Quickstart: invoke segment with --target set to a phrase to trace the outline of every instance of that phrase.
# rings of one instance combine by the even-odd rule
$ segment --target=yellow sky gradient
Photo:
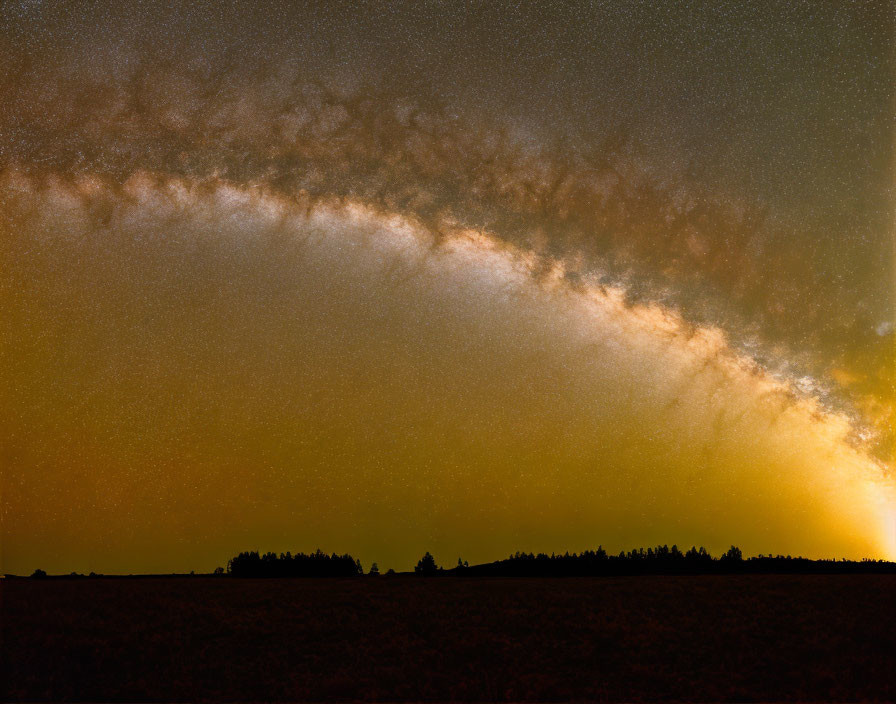
[[[602,544],[612,550],[653,543],[703,544],[716,552],[736,542],[749,554],[775,552],[812,556],[895,557],[893,487],[887,468],[863,450],[852,423],[730,348],[722,329],[694,327],[662,305],[630,305],[619,288],[566,281],[559,259],[551,272],[534,271],[534,257],[481,231],[443,229],[437,237],[419,222],[355,203],[304,204],[260,189],[139,173],[117,189],[97,178],[41,182],[10,170],[2,180],[4,265],[9,273],[1,297],[4,331],[4,416],[3,570],[122,572],[211,569],[239,549],[346,551],[403,570],[427,549],[444,562],[493,560],[516,550],[578,550]]]

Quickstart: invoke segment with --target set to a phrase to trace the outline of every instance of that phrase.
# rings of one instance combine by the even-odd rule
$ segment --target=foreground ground
[[[174,701],[199,700],[666,700],[896,700],[896,575],[804,575],[533,579],[427,579],[407,577],[330,580],[242,580],[219,578],[6,580],[2,585],[2,672],[4,700]]]

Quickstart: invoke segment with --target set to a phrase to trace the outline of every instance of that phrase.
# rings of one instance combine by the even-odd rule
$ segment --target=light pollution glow
[[[536,549],[645,542],[671,535],[682,544],[738,542],[758,552],[780,550],[849,555],[893,555],[893,486],[882,466],[851,439],[851,423],[731,349],[719,328],[695,328],[661,305],[629,305],[620,287],[567,282],[559,259],[547,275],[536,272],[533,256],[484,232],[444,226],[438,238],[418,221],[353,202],[303,202],[257,188],[137,173],[118,190],[97,178],[41,183],[12,170],[3,179],[5,262],[13,273],[3,294],[7,339],[2,381],[20,413],[6,419],[4,560],[25,564],[34,545],[58,547],[44,558],[74,569],[66,555],[102,550],[130,568],[126,552],[148,538],[196,561],[246,542],[310,548],[319,541],[402,565],[423,548],[488,560],[521,543]],[[171,564],[165,549],[153,568]]]
[[[777,19],[696,2],[648,10],[629,3],[508,8],[401,5],[358,7],[333,3],[271,3],[170,3],[145,9],[101,2],[11,3],[0,11],[0,225],[0,435],[2,572],[211,570],[238,549],[348,551],[383,567],[407,568],[426,549],[443,562],[493,560],[514,551],[616,550],[660,542],[823,557],[896,557],[896,499],[893,474],[894,375],[891,97],[886,91],[888,31],[875,3],[846,9],[777,8]]]

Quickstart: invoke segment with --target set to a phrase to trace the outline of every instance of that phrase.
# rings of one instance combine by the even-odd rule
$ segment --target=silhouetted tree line
[[[550,577],[573,576],[598,576],[652,574],[803,573],[879,572],[896,572],[896,563],[871,560],[854,561],[846,560],[813,560],[801,557],[762,555],[745,559],[740,548],[733,546],[719,557],[714,557],[704,548],[691,547],[685,553],[675,546],[662,545],[657,547],[610,554],[601,547],[579,553],[550,554],[517,553],[504,560],[473,566],[459,566],[447,572],[467,576]]]
[[[415,565],[414,574],[421,576],[470,576],[535,577],[597,576],[652,574],[797,573],[896,572],[896,563],[882,561],[816,560],[801,557],[762,555],[745,559],[740,548],[732,546],[722,555],[714,557],[703,547],[692,547],[684,552],[676,546],[662,545],[610,554],[603,547],[578,553],[550,554],[517,552],[504,560],[472,566],[458,557],[457,567],[446,569],[439,566],[431,553],[427,551]],[[364,574],[360,561],[349,555],[328,555],[319,550],[309,555],[243,553],[228,562],[227,573],[237,576],[352,576]],[[369,574],[378,576],[379,570],[375,562]],[[390,569],[386,575],[396,574]]]
[[[653,574],[797,573],[810,574],[855,573],[896,573],[896,563],[882,560],[815,560],[787,555],[760,555],[744,559],[741,549],[733,545],[722,555],[714,557],[704,548],[692,547],[683,553],[675,544],[610,554],[603,547],[578,553],[551,554],[518,552],[503,560],[471,566],[459,557],[457,566],[449,569],[438,566],[432,554],[427,551],[414,567],[414,574],[421,576],[458,576],[543,577],[598,576]],[[327,554],[319,549],[311,554],[241,552],[227,562],[226,575],[238,577],[353,577],[365,574],[361,562],[348,554]],[[374,577],[381,575],[378,565],[373,562],[368,575]],[[35,578],[47,578],[46,571],[37,568],[31,576]],[[213,575],[225,576],[225,568],[217,567]],[[396,572],[391,568],[385,574],[392,577]],[[74,572],[69,577],[85,577]],[[91,572],[90,577],[104,577]],[[164,575],[133,575],[143,577]]]
[[[261,554],[257,551],[243,552],[227,562],[227,574],[238,577],[348,577],[364,574],[361,563],[350,555],[327,554],[319,549],[311,554],[299,553],[294,555],[289,552],[278,554],[271,552]]]

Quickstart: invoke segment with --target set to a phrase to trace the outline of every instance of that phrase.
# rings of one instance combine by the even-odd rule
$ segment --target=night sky
[[[890,2],[601,2],[539,3],[50,2],[20,0],[0,4],[0,444],[3,573],[209,570],[242,549],[349,552],[385,568],[408,569],[426,549],[442,564],[498,559],[514,551],[617,550],[658,543],[823,557],[896,557],[896,482],[894,468],[894,5]]]

